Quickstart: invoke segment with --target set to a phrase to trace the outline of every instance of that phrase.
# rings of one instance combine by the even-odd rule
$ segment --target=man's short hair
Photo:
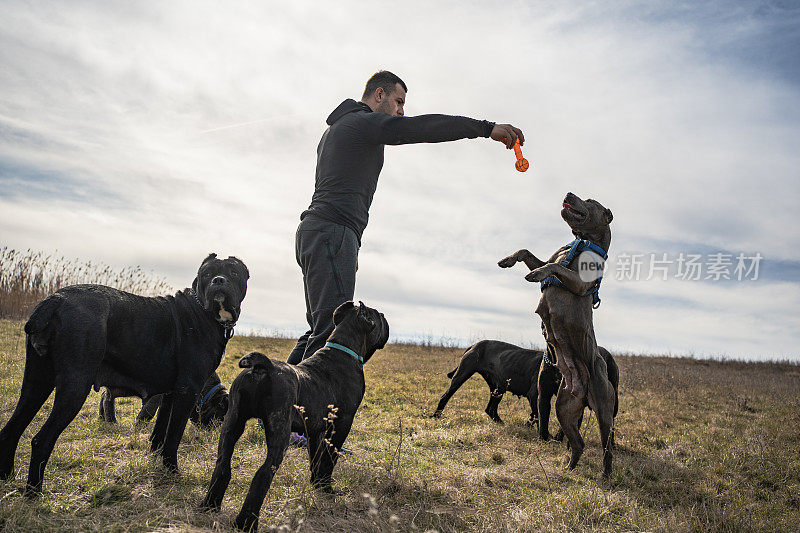
[[[379,87],[383,88],[386,93],[390,94],[395,90],[396,84],[400,84],[405,91],[408,92],[406,84],[396,75],[386,70],[381,70],[372,75],[367,82],[361,99],[365,99],[373,94],[375,90]]]

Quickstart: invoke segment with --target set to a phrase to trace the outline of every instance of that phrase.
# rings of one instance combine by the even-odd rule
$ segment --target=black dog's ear
[[[203,261],[201,264],[201,266],[211,261],[212,260],[217,258],[217,254],[215,253],[210,253]]]
[[[246,266],[243,261],[242,261],[238,258],[234,256],[229,256],[228,259],[229,260],[235,261],[237,264],[241,266],[244,271],[245,275],[245,279],[249,279],[250,277],[249,270]]]
[[[342,320],[343,321],[349,311],[354,308],[354,301],[347,301],[335,309],[333,316],[333,321],[335,326],[339,324]]]
[[[265,355],[259,352],[251,352],[242,357],[238,363],[240,368],[252,368],[256,372],[264,372],[271,368],[272,364],[269,358]]]
[[[376,326],[375,322],[367,315],[366,311],[367,307],[362,303],[364,302],[359,301],[359,308],[357,316],[358,316],[359,322],[367,331],[372,331]]]
[[[608,225],[609,224],[611,223],[613,219],[613,215],[610,209],[606,208],[604,212],[605,221]]]

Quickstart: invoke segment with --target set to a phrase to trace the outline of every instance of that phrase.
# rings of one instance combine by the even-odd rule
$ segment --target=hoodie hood
[[[332,125],[344,116],[350,113],[361,111],[372,112],[371,108],[366,104],[362,102],[358,102],[352,99],[346,99],[330,114],[326,121],[327,125]]]

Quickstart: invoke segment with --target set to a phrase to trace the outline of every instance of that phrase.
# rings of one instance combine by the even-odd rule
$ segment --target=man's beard
[[[376,112],[387,114],[391,116],[392,112],[391,102],[388,95],[377,107],[375,111]]]

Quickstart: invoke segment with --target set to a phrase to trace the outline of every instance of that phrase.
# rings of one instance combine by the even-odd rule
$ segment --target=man
[[[306,307],[306,317],[310,328],[298,341],[286,362],[297,364],[323,346],[333,329],[332,313],[341,303],[353,299],[359,247],[383,162],[384,145],[443,142],[467,138],[490,137],[512,149],[518,137],[521,145],[525,140],[521,130],[508,124],[497,124],[465,117],[442,115],[423,115],[404,118],[404,107],[407,90],[406,84],[390,71],[379,71],[368,80],[361,101],[346,99],[327,118],[328,127],[318,144],[315,189],[309,208],[302,213],[296,236],[296,259],[302,270]]]

